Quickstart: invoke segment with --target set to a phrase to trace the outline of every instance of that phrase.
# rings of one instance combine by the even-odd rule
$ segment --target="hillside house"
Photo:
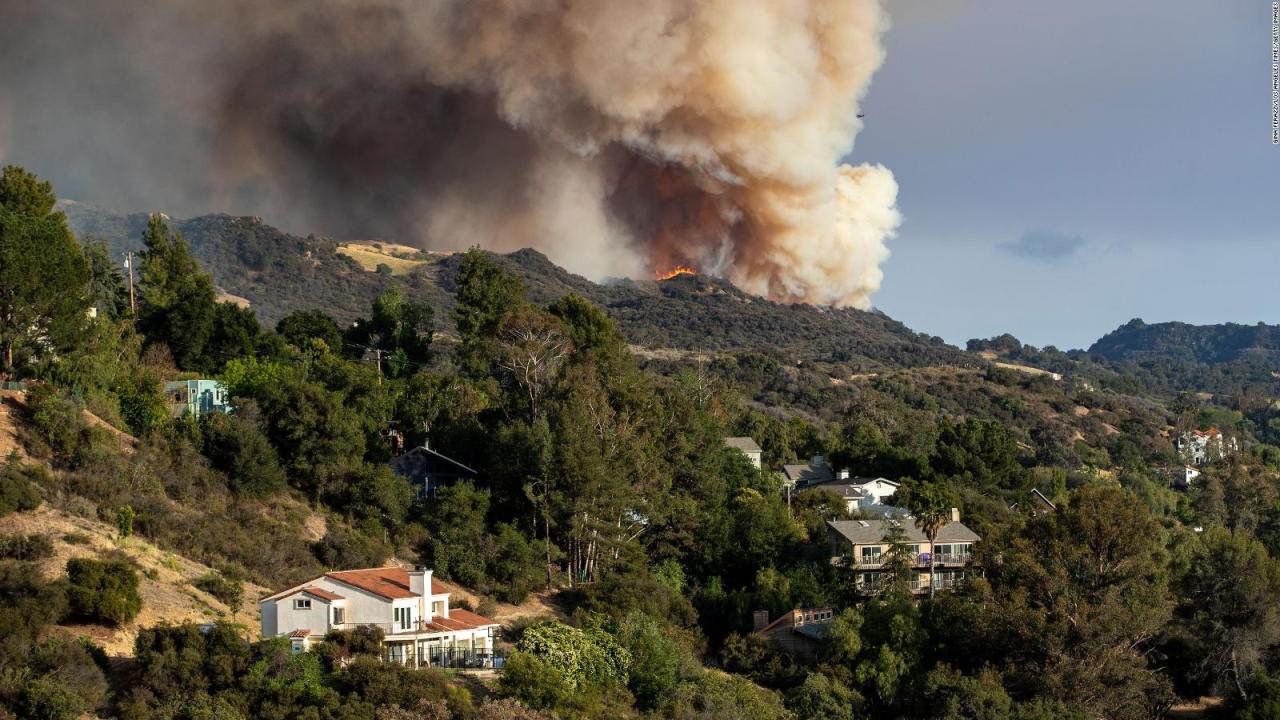
[[[433,498],[441,488],[450,487],[462,481],[475,481],[479,474],[476,470],[433,449],[426,443],[396,457],[389,464],[395,473],[406,478],[415,491],[419,500]]]
[[[1200,477],[1201,473],[1197,468],[1188,465],[1179,468],[1175,468],[1170,471],[1172,476],[1172,483],[1175,488],[1185,490],[1192,487],[1196,479]]]
[[[935,576],[933,580],[936,589],[948,589],[963,581],[970,561],[972,548],[981,538],[959,521],[959,510],[952,509],[951,521],[942,527],[933,545],[913,519],[901,520],[886,519],[876,520],[828,521],[828,533],[831,544],[832,564],[853,569],[856,574],[855,583],[860,592],[871,594],[879,593],[886,585],[885,564],[889,557],[890,545],[886,540],[891,523],[901,523],[905,532],[913,573],[908,587],[912,593],[926,593],[930,586],[930,561],[932,557]]]
[[[801,493],[822,490],[832,492],[843,498],[850,513],[861,512],[868,515],[897,515],[906,513],[899,508],[889,505],[887,501],[898,491],[899,483],[883,478],[875,478],[849,477],[848,471],[838,471],[834,480],[818,483],[807,483],[796,486],[795,493]]]
[[[1177,450],[1188,464],[1198,466],[1219,460],[1231,454],[1238,452],[1239,444],[1235,438],[1225,436],[1219,428],[1213,427],[1206,430],[1193,430],[1183,433],[1177,440]]]
[[[1057,511],[1057,506],[1048,496],[1037,488],[1033,488],[1026,500],[1026,510],[1033,516],[1039,516],[1055,512]],[[1015,511],[1022,509],[1024,505],[1016,501],[1009,505],[1009,509]]]
[[[782,650],[810,659],[815,657],[834,617],[834,610],[828,607],[795,609],[784,614],[774,621],[769,622],[767,611],[755,611],[753,633],[765,638]]]
[[[288,636],[296,653],[307,650],[311,642],[321,639],[331,630],[348,630],[360,627],[377,627],[383,631],[384,660],[414,667],[495,667],[494,643],[500,625],[493,620],[450,605],[451,588],[432,578],[432,571],[421,567],[411,570],[394,567],[329,572],[260,600],[262,637]]]
[[[831,482],[836,479],[836,475],[822,454],[814,455],[809,464],[783,464],[782,469],[784,485],[790,488],[796,489],[810,485],[814,485]]]
[[[743,453],[756,469],[762,468],[762,459],[763,455],[762,450],[753,438],[749,437],[729,437],[724,439],[725,445],[730,448],[736,449]]]
[[[233,411],[226,386],[217,380],[207,379],[165,381],[163,389],[171,416],[177,418],[187,416],[198,418],[203,415],[214,412],[229,413]]]

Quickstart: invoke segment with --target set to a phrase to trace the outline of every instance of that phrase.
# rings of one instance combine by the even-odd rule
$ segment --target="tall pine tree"
[[[143,239],[146,248],[141,255],[142,265],[139,304],[139,326],[149,343],[162,343],[168,346],[178,366],[185,369],[199,369],[208,350],[207,345],[213,333],[216,308],[216,293],[211,278],[201,270],[180,233],[171,232],[163,215],[155,214],[150,217]]]
[[[89,272],[83,253],[67,225],[65,214],[54,211],[55,198],[51,184],[16,166],[6,166],[0,176],[0,367],[5,377],[12,377],[20,366],[53,358],[73,347],[87,326],[88,302],[86,295]]]

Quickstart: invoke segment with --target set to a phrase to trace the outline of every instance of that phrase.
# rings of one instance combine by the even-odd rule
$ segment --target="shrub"
[[[212,572],[197,579],[193,584],[197,588],[208,593],[228,606],[234,615],[238,611],[243,601],[244,594],[243,585],[234,579],[228,577],[222,573]]]
[[[629,651],[617,643],[611,635],[599,629],[581,630],[556,621],[532,626],[526,629],[518,643],[519,650],[545,660],[564,676],[569,687],[576,690],[580,685],[591,686],[623,685],[627,683],[632,659]]]
[[[201,420],[202,452],[214,468],[226,474],[232,491],[255,497],[264,497],[284,489],[285,477],[277,453],[268,440],[252,422],[240,417],[218,413],[212,413]]]
[[[133,525],[136,514],[131,505],[125,505],[118,509],[115,517],[118,534],[120,540],[126,539],[132,536],[133,532]]]
[[[26,651],[29,644],[38,636],[45,625],[56,621],[65,613],[66,599],[61,584],[47,583],[33,564],[11,561],[0,561],[0,667],[4,667]]]
[[[31,479],[34,474],[38,474],[39,470],[34,467],[29,468],[17,462],[11,461],[6,463],[0,475],[0,517],[16,511],[23,512],[36,509],[40,503],[40,494]]]
[[[23,535],[22,534],[0,537],[0,559],[9,559],[23,561],[31,561],[44,559],[50,557],[53,552],[53,545],[48,535],[38,534]]]
[[[538,657],[524,652],[516,652],[509,657],[503,667],[503,672],[499,682],[499,689],[502,694],[515,699],[528,706],[537,709],[553,709],[563,704],[573,696],[573,691],[563,674],[549,663]]]
[[[68,598],[71,614],[77,618],[119,626],[134,619],[142,608],[138,575],[127,562],[112,560],[98,560],[82,558],[68,560],[67,569],[69,579]]]

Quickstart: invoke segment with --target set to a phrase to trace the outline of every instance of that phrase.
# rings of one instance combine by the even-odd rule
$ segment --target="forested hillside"
[[[248,582],[276,589],[326,570],[411,562],[476,592],[481,606],[545,595],[560,614],[505,628],[510,657],[499,679],[471,680],[379,662],[376,632],[337,631],[296,656],[283,638],[257,639],[251,627],[154,627],[140,632],[130,654],[109,658],[97,645],[67,639],[60,626],[116,628],[138,619],[150,568],[125,552],[73,558],[51,576],[47,564],[56,539],[31,530],[0,535],[0,716],[72,719],[87,713],[131,719],[398,718],[935,719],[1164,718],[1172,708],[1213,695],[1224,717],[1268,717],[1280,699],[1280,456],[1280,413],[1268,388],[1206,396],[1166,379],[1173,393],[1151,392],[1119,365],[998,340],[973,349],[1019,360],[1002,367],[914,334],[880,315],[773,305],[703,277],[599,286],[554,269],[538,254],[423,256],[421,265],[369,271],[325,241],[283,237],[254,220],[214,217],[173,224],[158,215],[139,222],[136,313],[110,248],[74,238],[47,185],[15,167],[0,178],[0,338],[4,378],[25,383],[19,444],[0,472],[0,514],[84,516],[211,568],[200,591],[229,601]],[[776,467],[820,454],[851,473],[900,481],[896,502],[940,529],[956,511],[978,537],[964,577],[933,595],[911,594],[910,545],[890,528],[884,587],[871,589],[831,549],[826,522],[854,518],[842,497],[819,491],[787,497]],[[322,282],[350,279],[343,313],[321,306],[326,289],[268,321],[218,297],[218,288],[253,300],[308,297],[304,282],[271,297],[252,289],[300,256]],[[423,499],[388,467],[393,430],[411,446],[425,442],[476,469],[479,477]],[[753,631],[754,611],[775,619],[796,608],[831,608],[834,618],[810,655],[792,655]],[[227,386],[236,412],[173,417],[161,388],[168,378],[215,377]],[[1174,444],[1185,431],[1213,426],[1235,441],[1233,450],[1205,462],[1189,489],[1175,489],[1187,461]],[[764,451],[762,470],[724,443],[726,436],[754,437]],[[257,247],[259,273],[235,285]],[[86,410],[135,442],[87,419]],[[1033,371],[1062,364],[1061,378]],[[662,356],[653,347],[693,350]]]
[[[1161,359],[1187,361],[1208,364],[1251,360],[1268,361],[1280,367],[1280,327],[1260,323],[1253,325],[1224,324],[1199,326],[1176,322],[1148,324],[1139,319],[1135,319],[1102,337],[1089,348],[1089,353],[1114,361],[1134,363]]]
[[[916,333],[880,313],[823,309],[805,305],[782,305],[743,293],[725,281],[687,274],[662,283],[624,280],[601,285],[564,271],[535,250],[524,250],[494,259],[521,279],[531,301],[545,304],[571,292],[592,301],[615,319],[630,343],[695,351],[769,352],[786,362],[809,361],[839,366],[846,374],[883,368],[974,363],[938,339]],[[407,297],[435,307],[438,330],[452,332],[455,289],[463,255],[418,254],[421,264],[400,275],[366,269],[339,250],[340,243],[324,238],[292,236],[253,218],[212,215],[171,223],[190,245],[193,253],[223,291],[249,300],[257,316],[268,325],[296,310],[320,309],[342,323],[359,317],[387,284],[401,285]],[[140,250],[146,215],[121,216],[78,203],[62,203],[70,225],[82,237],[102,239],[114,254]]]

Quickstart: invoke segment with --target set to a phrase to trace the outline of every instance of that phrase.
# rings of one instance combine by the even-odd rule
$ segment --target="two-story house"
[[[359,627],[378,627],[384,634],[384,659],[409,666],[490,667],[493,663],[494,642],[500,626],[493,620],[450,605],[450,588],[432,577],[432,570],[420,567],[410,571],[394,567],[329,572],[260,600],[262,637],[289,636],[295,651],[306,651],[313,640],[322,639],[330,630],[347,630]]]
[[[850,513],[861,512],[872,515],[891,515],[900,514],[900,509],[892,506],[887,502],[899,489],[899,482],[881,478],[850,477],[847,471],[837,471],[834,479],[817,482],[800,481],[795,485],[794,492],[803,493],[822,490],[835,493],[843,499]]]
[[[1177,449],[1182,456],[1189,464],[1197,466],[1220,460],[1239,451],[1239,444],[1236,438],[1227,436],[1219,429],[1214,426],[1206,430],[1193,430],[1183,433],[1177,440]]]
[[[851,568],[856,572],[855,583],[860,592],[872,594],[882,591],[888,579],[884,573],[892,550],[888,538],[891,523],[900,523],[904,532],[912,571],[908,587],[914,593],[926,593],[933,582],[935,589],[948,589],[963,581],[974,544],[981,538],[959,521],[959,512],[953,508],[950,521],[939,530],[935,541],[931,543],[914,519],[895,520],[891,519],[873,520],[828,521],[828,532],[832,548],[832,564]],[[929,576],[932,561],[933,579]]]
[[[228,390],[220,381],[209,379],[168,381],[164,383],[164,393],[167,397],[170,414],[176,418],[186,416],[198,417],[213,412],[228,413],[232,412]]]

